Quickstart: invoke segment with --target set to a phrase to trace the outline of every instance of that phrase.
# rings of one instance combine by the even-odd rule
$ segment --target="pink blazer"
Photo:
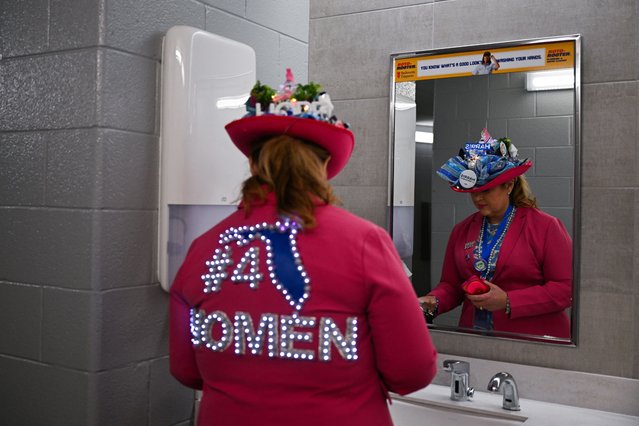
[[[491,282],[506,291],[510,300],[511,312],[509,317],[502,311],[493,311],[494,331],[512,332],[570,338],[570,322],[565,310],[571,306],[572,294],[572,242],[563,224],[556,218],[534,208],[518,208],[502,244],[494,276]],[[477,274],[473,267],[473,252],[477,243],[483,218],[479,213],[475,213],[456,225],[450,235],[445,255],[440,283],[429,293],[439,298],[439,312],[444,313],[463,303],[461,316],[459,326],[472,328],[475,307],[466,299],[460,286],[470,275]]]
[[[310,279],[307,299],[303,302],[298,318],[306,323],[291,324],[294,308],[269,275],[269,251],[266,243],[258,238],[240,247],[236,241],[225,241],[219,236],[232,228],[274,223],[278,220],[272,194],[265,205],[257,206],[248,216],[240,209],[194,241],[170,291],[170,363],[172,374],[186,386],[203,390],[199,419],[201,425],[295,424],[316,425],[340,424],[357,425],[392,425],[386,399],[388,390],[403,394],[425,387],[436,374],[436,353],[413,289],[390,238],[383,229],[334,206],[318,205],[316,209],[318,227],[297,233],[295,242],[303,270]],[[228,277],[219,279],[219,288],[205,293],[203,276],[210,272],[206,264],[219,248],[218,261],[227,245]],[[262,280],[239,279],[233,283],[230,278],[236,268],[246,274],[264,273]],[[246,255],[251,247],[258,258],[253,266]],[[263,330],[262,340],[247,339],[259,330]]]

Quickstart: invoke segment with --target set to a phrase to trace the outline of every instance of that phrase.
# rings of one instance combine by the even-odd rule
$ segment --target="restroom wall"
[[[131,1],[119,0],[5,0],[0,3],[0,402],[2,425],[186,425],[191,415],[193,393],[173,380],[168,373],[167,294],[160,289],[156,275],[159,109],[162,35],[173,25],[189,25],[246,43],[256,50],[258,79],[275,87],[283,82],[285,67],[291,67],[299,82],[307,81],[309,1],[146,0]]]
[[[355,133],[356,145],[353,160],[333,182],[348,208],[382,225],[386,225],[389,135],[390,54],[403,52],[559,35],[582,34],[582,69],[581,210],[581,223],[576,250],[580,266],[577,272],[579,317],[577,348],[553,346],[433,332],[434,341],[441,353],[639,379],[639,224],[638,71],[638,5],[636,0],[525,0],[505,2],[501,0],[456,0],[434,1],[396,0],[363,1],[313,0],[310,5],[309,78],[325,85],[343,119],[350,122]]]

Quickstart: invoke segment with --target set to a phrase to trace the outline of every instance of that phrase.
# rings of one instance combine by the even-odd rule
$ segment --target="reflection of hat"
[[[454,191],[461,192],[477,192],[492,188],[508,181],[526,172],[532,165],[531,160],[517,160],[517,149],[511,142],[509,138],[493,139],[485,128],[481,138],[478,142],[468,142],[460,151],[459,155],[451,158],[436,171],[437,175],[446,180]]]
[[[320,92],[320,86],[312,82],[307,85],[296,85],[293,81],[292,73],[287,68],[287,79],[278,92],[257,82],[247,103],[247,114],[242,118],[229,123],[225,127],[233,142],[244,155],[249,156],[253,144],[273,136],[287,135],[314,143],[326,149],[331,156],[327,168],[327,177],[330,179],[338,174],[348,162],[354,147],[354,137],[347,124],[340,121],[332,114],[333,106],[328,95]]]

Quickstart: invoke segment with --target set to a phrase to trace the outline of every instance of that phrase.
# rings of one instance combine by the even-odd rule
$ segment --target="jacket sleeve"
[[[436,373],[436,350],[433,344],[414,290],[404,271],[400,258],[388,234],[379,227],[368,233],[362,249],[362,261],[365,277],[370,290],[370,296],[367,315],[374,348],[377,369],[387,389],[400,394],[410,393],[429,385]]]
[[[543,284],[510,291],[508,293],[511,309],[510,317],[514,319],[522,317],[540,315],[564,310],[571,306],[572,294],[572,241],[563,224],[554,217],[548,224],[538,245],[538,262],[541,268],[543,279]]]
[[[194,348],[191,342],[190,322],[191,316],[191,307],[181,292],[182,285],[185,278],[185,273],[187,262],[189,258],[187,253],[187,259],[180,269],[170,290],[169,313],[169,357],[171,374],[180,382],[189,388],[202,389],[202,381],[196,361]]]
[[[461,233],[461,226],[457,225],[451,233],[446,248],[440,281],[434,289],[427,294],[437,297],[439,301],[437,314],[442,314],[455,308],[464,301],[464,293],[460,285],[469,277],[462,277],[459,272],[455,260],[455,246]]]

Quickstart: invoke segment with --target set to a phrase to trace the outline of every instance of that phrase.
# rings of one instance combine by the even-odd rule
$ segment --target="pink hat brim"
[[[337,175],[347,164],[354,149],[354,137],[352,132],[348,129],[317,120],[306,118],[267,114],[263,115],[247,117],[233,121],[225,126],[226,130],[234,144],[244,155],[249,157],[252,144],[270,137],[280,135],[287,135],[314,143],[326,149],[331,157],[327,166],[327,178],[330,179]]]
[[[475,192],[484,191],[492,188],[513,179],[518,176],[526,172],[532,165],[532,161],[528,159],[520,165],[516,167],[510,169],[504,172],[493,179],[487,183],[481,186],[467,189],[455,186],[451,186],[451,189],[457,192]]]

